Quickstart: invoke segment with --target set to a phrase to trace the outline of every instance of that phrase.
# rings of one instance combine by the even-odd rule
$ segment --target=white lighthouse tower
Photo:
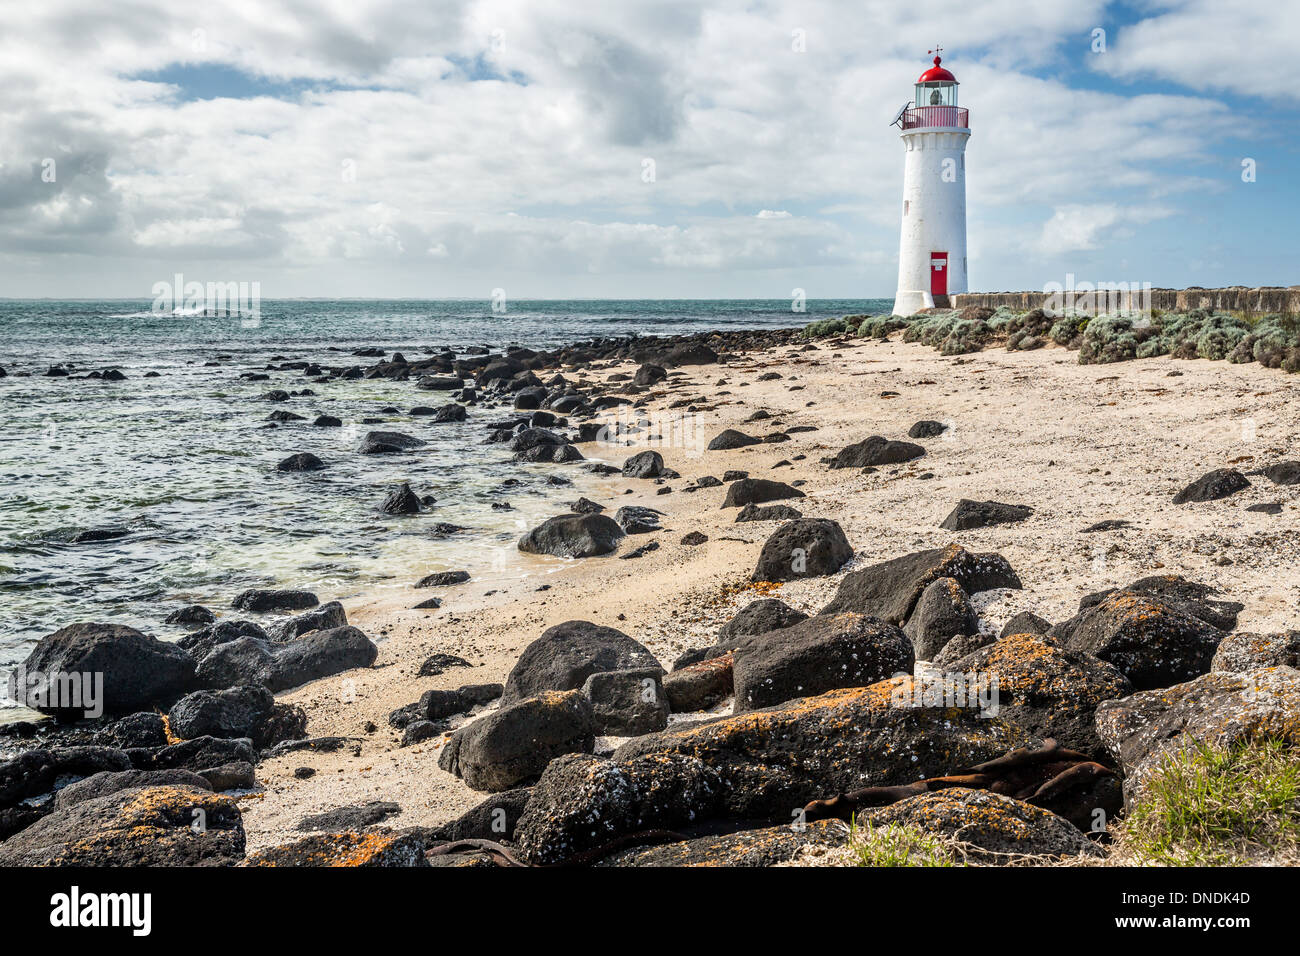
[[[915,98],[901,109],[895,119],[905,146],[905,167],[898,283],[893,314],[910,315],[930,306],[947,307],[949,295],[967,291],[966,213],[965,208],[965,147],[970,134],[967,109],[958,107],[958,83],[935,54],[932,68],[924,72],[915,84]]]

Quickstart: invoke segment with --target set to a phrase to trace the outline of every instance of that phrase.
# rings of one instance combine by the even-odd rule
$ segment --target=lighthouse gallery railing
[[[968,109],[951,106],[924,106],[922,107],[909,107],[902,116],[902,126],[904,130],[922,127],[950,127],[968,128]]]

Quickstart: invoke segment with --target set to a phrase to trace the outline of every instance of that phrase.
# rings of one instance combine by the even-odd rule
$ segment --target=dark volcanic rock
[[[807,619],[808,615],[789,606],[779,599],[765,598],[750,602],[719,630],[717,648],[730,650],[737,646],[740,638],[789,627]]]
[[[783,525],[770,536],[762,548],[755,571],[751,575],[751,581],[788,581],[833,574],[853,558],[853,550],[838,523],[829,519],[801,518]]]
[[[662,513],[650,508],[635,506],[626,506],[618,509],[614,515],[614,520],[626,534],[634,534],[654,532],[661,530],[659,519]]]
[[[205,626],[216,622],[216,615],[209,609],[199,605],[190,605],[171,612],[164,620],[165,624],[175,625],[192,628]]]
[[[0,764],[0,807],[10,807],[23,800],[49,792],[63,779],[85,777],[105,771],[123,771],[131,769],[131,762],[125,753],[114,748],[98,746],[74,746],[68,747],[39,748],[25,751],[13,758]]]
[[[565,863],[581,853],[595,851],[626,834],[647,829],[670,829],[715,815],[721,804],[722,781],[702,761],[690,757],[644,758],[623,762],[583,755],[572,755],[555,759],[537,783],[514,831],[523,859],[535,864]]]
[[[940,790],[911,797],[889,806],[865,811],[862,816],[874,826],[900,825],[961,841],[973,860],[988,863],[997,862],[1012,854],[1064,858],[1081,856],[1098,857],[1104,854],[1078,828],[1057,814],[1014,798],[983,790],[953,788]]]
[[[551,517],[519,539],[518,549],[525,552],[550,554],[565,557],[588,557],[608,554],[614,551],[626,532],[611,518],[602,514],[573,514]]]
[[[849,839],[849,826],[840,820],[820,820],[808,824],[797,830],[788,825],[748,830],[718,835],[707,835],[680,842],[624,850],[599,862],[596,866],[641,867],[673,867],[696,866],[719,867],[768,867],[794,860],[808,847],[834,848],[846,845]]]
[[[326,603],[271,627],[273,640],[280,643],[287,642],[313,631],[341,627],[347,624],[346,614],[340,602],[335,601]]]
[[[622,763],[643,755],[672,754],[697,757],[720,774],[724,783],[724,812],[733,816],[789,821],[791,811],[811,801],[871,786],[910,783],[921,778],[952,774],[1034,742],[1022,729],[1001,719],[981,717],[976,709],[916,706],[918,689],[912,677],[898,677],[867,687],[837,690],[754,712],[713,719],[633,739],[619,748],[614,757]]]
[[[1004,638],[1014,634],[1045,634],[1051,629],[1051,623],[1039,616],[1029,611],[1021,611],[1008,620],[999,634],[999,638]]]
[[[762,439],[747,435],[735,429],[726,429],[707,444],[707,450],[730,450],[762,443]]]
[[[974,634],[979,628],[978,617],[966,593],[954,578],[944,577],[933,581],[924,589],[903,630],[912,642],[917,659],[932,660],[948,643],[953,637]]]
[[[540,774],[552,759],[566,753],[589,753],[593,750],[597,726],[590,703],[581,691],[548,691],[501,708],[457,730],[440,751],[439,767],[465,780],[467,785],[476,790],[501,791]]]
[[[239,808],[232,800],[205,790],[182,786],[128,788],[57,810],[0,844],[0,866],[168,866],[231,865],[244,857],[245,837]],[[196,831],[191,824],[199,813],[205,825]]]
[[[948,641],[939,652],[932,657],[931,662],[937,668],[946,669],[962,658],[994,642],[994,636],[981,631],[977,631],[971,634],[955,636]]]
[[[288,643],[273,643],[249,637],[219,645],[201,660],[198,667],[198,678],[204,686],[215,688],[257,683],[275,692],[354,668],[369,667],[375,660],[379,649],[356,627],[346,626],[311,632]]]
[[[910,673],[915,663],[911,643],[898,627],[858,614],[847,613],[812,618],[784,629],[743,638],[735,651],[733,669],[737,713],[763,708],[798,697],[805,697],[844,687],[864,687],[900,673]]]
[[[664,677],[663,686],[672,714],[703,710],[714,706],[732,695],[734,689],[733,672],[733,656],[729,653],[722,656],[709,658],[677,668]]]
[[[300,867],[363,867],[367,868],[428,867],[423,836],[417,833],[381,831],[375,832],[316,833],[294,842],[261,850],[247,857],[241,866]]]
[[[1042,635],[1018,634],[998,640],[952,663],[948,669],[957,673],[975,673],[996,676],[998,681],[998,713],[1036,736],[1054,738],[1064,747],[1084,752],[1096,757],[1105,756],[1094,726],[1094,714],[1101,701],[1121,698],[1134,692],[1130,683],[1114,666],[1089,655],[1063,648]]]
[[[58,791],[53,805],[58,810],[132,788],[164,786],[186,786],[201,790],[212,790],[211,786],[206,779],[190,771],[178,769],[102,771],[70,784]]]
[[[583,684],[582,691],[591,703],[599,733],[614,736],[634,736],[664,729],[668,723],[669,706],[663,685],[663,670],[657,667],[627,670],[603,671],[592,674]]]
[[[1161,768],[1167,756],[1190,753],[1201,747],[1226,748],[1248,741],[1275,739],[1292,749],[1300,744],[1300,671],[1284,665],[1265,667],[1243,673],[1217,671],[1171,687],[1137,693],[1121,699],[1104,702],[1097,707],[1097,730],[1108,751],[1118,760],[1124,772],[1124,794],[1129,802],[1142,794],[1152,774]]]
[[[921,439],[935,437],[940,435],[947,430],[948,426],[938,421],[932,420],[922,420],[917,422],[909,429],[908,437]]]
[[[645,479],[659,477],[664,469],[664,462],[662,457],[657,451],[647,450],[631,456],[625,460],[622,466],[622,473],[625,477]]]
[[[1029,507],[1002,503],[994,501],[975,501],[962,498],[957,505],[939,526],[945,530],[958,531],[987,527],[1000,524],[1023,521],[1032,515],[1033,509]]]
[[[380,507],[381,511],[387,514],[418,514],[422,509],[420,498],[413,492],[408,483],[404,482],[402,484],[388,491]]]
[[[1021,582],[1005,559],[996,553],[976,554],[968,552],[956,545],[945,548],[918,552],[848,573],[841,582],[834,598],[820,613],[825,614],[852,611],[873,616],[892,623],[901,624],[909,618],[923,590],[935,579],[951,577],[969,594],[999,588],[1021,588]]]
[[[1268,666],[1285,666],[1300,669],[1300,631],[1293,630],[1285,632],[1266,634],[1240,632],[1232,634],[1222,640],[1211,663],[1211,671],[1245,672]]]
[[[179,646],[157,640],[130,627],[103,623],[73,624],[41,639],[20,667],[9,675],[9,698],[50,713],[85,714],[98,705],[105,713],[122,714],[170,703],[193,686],[195,666],[191,656]],[[67,690],[80,690],[88,683],[88,694],[68,694]],[[92,701],[97,689],[102,689],[102,700]]]
[[[470,580],[469,572],[462,570],[452,570],[433,573],[425,576],[416,583],[414,587],[423,588],[454,585],[464,583]]]
[[[545,691],[567,691],[581,688],[591,674],[607,671],[652,668],[661,669],[659,663],[645,647],[621,631],[589,622],[577,620],[561,623],[548,629],[525,649],[507,677],[502,703],[512,703]]]
[[[240,593],[231,604],[234,609],[255,613],[264,613],[274,611],[304,610],[318,606],[320,602],[314,593],[298,590],[266,590],[250,589]]]
[[[432,829],[429,833],[430,840],[458,841],[467,839],[513,840],[516,826],[532,792],[532,788],[517,788],[493,794],[455,820]]]
[[[606,511],[605,507],[584,497],[580,498],[570,506],[572,512],[576,514],[598,514]]]
[[[374,826],[394,815],[401,813],[401,808],[397,803],[382,801],[373,801],[360,805],[342,807],[303,818],[295,828],[300,831],[360,831]]]
[[[743,507],[737,515],[735,520],[737,523],[755,521],[780,521],[795,520],[803,517],[802,512],[788,506],[782,505],[761,506],[749,504]]]
[[[431,656],[422,663],[418,671],[418,676],[437,676],[450,667],[471,667],[471,663],[460,656],[439,653]]]
[[[358,454],[396,454],[427,445],[425,440],[404,433],[388,431],[372,431],[367,433],[358,449]]]
[[[760,504],[776,500],[805,497],[804,493],[798,489],[781,482],[766,479],[744,478],[729,485],[722,508],[737,507],[752,504]]]
[[[829,466],[833,469],[875,466],[907,462],[925,454],[925,448],[912,443],[885,439],[881,436],[871,436],[863,441],[846,447],[837,454]]]
[[[205,736],[232,738],[247,737],[262,745],[279,741],[267,740],[266,727],[276,707],[274,696],[262,686],[241,686],[219,691],[198,691],[184,697],[172,707],[168,715],[168,725],[174,735],[182,739],[190,739]]]
[[[1279,485],[1293,485],[1300,484],[1300,461],[1282,461],[1263,469],[1261,473],[1273,483]]]
[[[1212,471],[1188,485],[1174,497],[1173,503],[1180,504],[1191,502],[1202,502],[1224,498],[1251,485],[1249,481],[1241,472],[1234,469],[1226,468]]]
[[[303,472],[321,470],[327,465],[318,457],[310,453],[298,453],[285,458],[277,464],[277,470],[284,472]]]

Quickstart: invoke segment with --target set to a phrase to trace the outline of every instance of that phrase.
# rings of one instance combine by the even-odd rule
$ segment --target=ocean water
[[[240,378],[286,360],[370,366],[376,359],[350,356],[356,348],[372,346],[418,358],[447,346],[547,347],[595,337],[792,326],[841,314],[887,312],[889,300],[809,300],[805,313],[792,313],[789,301],[511,301],[501,314],[484,301],[262,301],[259,320],[152,312],[150,301],[4,301],[0,303],[0,450],[0,671],[20,661],[40,637],[74,621],[104,620],[129,624],[165,639],[179,635],[162,618],[185,603],[202,603],[221,613],[247,587],[307,587],[326,601],[384,588],[406,588],[425,573],[464,566],[487,588],[494,580],[546,572],[522,561],[514,544],[522,531],[564,508],[593,477],[572,466],[517,464],[502,445],[484,445],[484,421],[505,416],[500,409],[471,409],[469,422],[437,425],[405,414],[414,405],[443,403],[445,396],[383,379],[308,384],[298,371],[270,371],[269,382]],[[361,437],[370,429],[397,429],[429,439],[429,446],[403,456],[355,455]],[[438,503],[418,518],[385,517],[377,508],[387,489],[403,480]],[[320,456],[331,467],[317,473],[283,474],[274,465],[289,454],[306,451]],[[308,388],[318,394],[273,404],[259,399],[267,390]],[[110,540],[73,542],[78,533],[101,528],[126,528],[129,534]],[[271,427],[266,416],[275,409],[296,412],[308,420]],[[111,383],[75,377],[112,366],[128,379]],[[314,428],[309,421],[321,412],[342,418],[344,428]],[[435,522],[450,522],[469,530],[441,538],[432,531]],[[53,364],[68,365],[74,377],[46,378],[43,373]],[[573,477],[576,487],[553,487],[547,475]]]

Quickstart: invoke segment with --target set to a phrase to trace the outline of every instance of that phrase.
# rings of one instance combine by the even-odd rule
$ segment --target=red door
[[[933,296],[947,295],[947,272],[948,258],[946,252],[931,252],[931,292]]]

